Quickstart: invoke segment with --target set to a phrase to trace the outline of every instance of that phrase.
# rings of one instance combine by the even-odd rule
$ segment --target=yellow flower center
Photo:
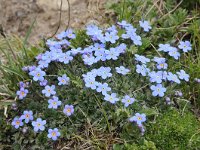
[[[40,73],[37,73],[38,78],[40,75]]]
[[[24,115],[27,117],[25,118],[29,118],[29,114]]]
[[[140,117],[138,117],[138,120],[142,120],[142,118]]]
[[[52,136],[56,136],[56,132],[52,132]]]
[[[71,112],[71,109],[69,108],[65,111],[70,112]]]
[[[20,123],[20,121],[16,121],[16,125],[19,125]]]
[[[25,92],[22,91],[21,94],[23,97],[25,94]]]

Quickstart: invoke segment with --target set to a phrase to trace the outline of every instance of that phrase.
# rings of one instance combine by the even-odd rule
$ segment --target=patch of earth
[[[59,17],[61,0],[0,0],[0,23],[3,27],[5,32],[10,35],[14,34],[19,36],[24,37],[35,18],[36,18],[36,22],[31,34],[29,41],[31,44],[35,44],[43,37],[48,37],[52,35],[56,30],[59,24]],[[105,0],[69,0],[70,4],[70,28],[84,28],[86,24],[94,23],[98,25],[104,24],[105,10],[104,6],[107,1]],[[62,18],[60,22],[60,28],[58,32],[63,31],[66,27],[68,23],[69,18],[68,17],[68,11],[69,7],[67,1],[68,0],[63,0],[62,11]],[[114,1],[116,0],[111,0]]]

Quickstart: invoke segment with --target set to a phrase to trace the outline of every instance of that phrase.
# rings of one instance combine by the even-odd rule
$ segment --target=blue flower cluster
[[[162,97],[166,94],[164,93],[168,90],[164,87],[163,83],[169,81],[167,82],[179,84],[181,83],[180,79],[181,80],[189,81],[189,75],[183,70],[181,70],[175,73],[175,74],[171,72],[167,72],[166,69],[168,68],[168,64],[166,63],[166,59],[162,57],[154,57],[152,60],[144,56],[138,55],[136,53],[135,58],[136,62],[138,63],[136,66],[136,72],[139,74],[148,78],[151,84],[155,84],[156,85],[151,85],[150,88],[152,91],[152,95]],[[148,66],[148,63],[151,63],[154,62],[156,69],[154,69],[155,67],[152,68],[155,70],[151,70]],[[164,48],[163,50],[165,50]]]
[[[84,64],[90,66],[100,61],[104,62],[108,60],[116,60],[127,51],[127,46],[124,41],[130,40],[135,46],[142,46],[142,38],[137,33],[137,29],[125,21],[117,22],[117,26],[114,25],[104,30],[94,25],[87,26],[86,33],[91,39],[93,44],[84,48],[81,47],[75,48],[71,45],[72,40],[76,38],[76,34],[70,29],[57,35],[55,40],[50,38],[46,43],[49,49],[36,57],[37,62],[37,66],[27,66],[21,69],[27,72],[33,79],[33,81],[38,82],[43,89],[41,92],[48,100],[48,109],[57,109],[62,105],[62,101],[57,94],[57,86],[67,86],[70,82],[70,78],[65,74],[58,76],[57,81],[50,85],[48,79],[48,74],[46,71],[49,66],[52,62],[57,63],[69,64],[74,58],[77,55],[81,56]],[[151,84],[150,88],[153,96],[163,97],[167,90],[164,86],[164,82],[168,81],[180,84],[180,80],[189,81],[189,75],[183,70],[181,70],[175,74],[171,72],[167,72],[168,66],[166,58],[160,57],[154,57],[152,60],[141,55],[135,54],[136,68],[136,72],[149,79]],[[123,95],[121,96],[114,92],[107,82],[102,83],[97,81],[96,78],[99,77],[104,80],[108,78],[112,77],[111,68],[109,67],[102,66],[92,70],[82,75],[85,86],[97,92],[102,94],[104,100],[114,104],[119,101],[123,103],[125,108],[136,102],[135,98],[128,95]],[[41,131],[45,131],[46,120],[42,120],[41,118],[37,118],[36,121],[33,121],[33,115],[32,111],[24,111],[24,114],[20,117],[15,117],[12,124],[16,129],[24,125],[23,120],[27,123],[31,121],[35,132]],[[160,44],[158,50],[160,52],[166,52],[177,60],[180,56],[177,48],[173,47],[168,44]],[[140,128],[143,134],[145,130],[143,124],[146,120],[146,115],[144,114],[137,113],[129,119],[131,122],[135,122]],[[16,92],[20,99],[23,99],[27,96],[28,90],[26,90],[24,84],[21,83],[20,90]],[[55,141],[60,134],[57,128],[48,130],[48,137]],[[123,66],[115,67],[116,72],[121,75],[125,75],[130,74],[131,70]],[[178,47],[185,52],[191,50],[191,44],[187,41],[181,41]],[[64,106],[63,113],[67,116],[71,116],[74,112],[74,106],[69,104]],[[140,26],[145,32],[149,32],[152,28],[148,21],[139,21]],[[151,69],[149,64],[153,62],[156,66]],[[123,32],[118,34],[118,27]]]

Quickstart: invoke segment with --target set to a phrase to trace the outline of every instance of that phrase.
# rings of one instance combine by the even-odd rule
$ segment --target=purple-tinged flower
[[[117,43],[116,42],[119,38],[119,36],[115,33],[111,32],[111,33],[106,32],[105,35],[105,41],[113,43]]]
[[[42,81],[44,80],[44,76],[47,74],[39,68],[36,68],[36,69],[30,72],[29,75],[33,76],[33,80],[35,81],[39,81],[37,80]]]
[[[181,49],[185,52],[191,51],[192,49],[191,43],[188,41],[180,41],[180,43],[178,47],[180,48],[178,49]]]
[[[45,129],[44,125],[46,124],[46,120],[42,120],[41,118],[37,118],[37,120],[32,122],[32,126],[34,127],[34,131],[36,132],[40,131],[38,130],[44,131]]]
[[[107,83],[102,83],[104,84],[99,83],[97,88],[96,91],[98,92],[102,92],[103,95],[106,95],[108,91],[111,91],[111,89],[108,85]]]
[[[18,108],[17,104],[16,103],[12,103],[11,108],[13,110],[17,110]]]
[[[116,93],[112,93],[111,95],[107,94],[105,95],[104,100],[105,100],[113,104],[115,104],[118,100],[119,102],[119,98],[116,97]]]
[[[113,60],[117,60],[120,54],[117,50],[116,48],[110,48],[110,50],[106,50],[105,52],[107,61],[108,60],[113,59]]]
[[[178,75],[181,80],[189,81],[189,75],[187,74],[186,73],[184,70],[180,70],[180,72],[177,72]]]
[[[171,47],[170,51],[167,53],[175,59],[178,60],[180,56],[180,54],[177,49],[178,48],[172,47]]]
[[[19,99],[23,99],[27,96],[28,90],[23,88],[19,88],[21,89],[15,93],[19,96]]]
[[[29,70],[29,66],[26,66],[22,68],[23,71],[28,72]]]
[[[21,126],[23,126],[23,123],[21,118],[17,117],[15,117],[12,122],[12,126],[13,126],[17,129]]]
[[[145,66],[147,65],[136,65],[136,72],[142,75],[142,76],[146,76],[149,72],[150,70]]]
[[[121,67],[115,67],[117,73],[124,75],[125,75],[131,71],[123,66],[119,66]]]
[[[182,97],[183,95],[184,94],[180,91],[175,91],[175,96]]]
[[[150,62],[150,59],[145,57],[145,56],[140,55],[136,54],[135,55],[135,60],[142,63],[142,64],[146,64],[146,63]]]
[[[112,75],[111,71],[110,73],[111,69],[110,67],[100,67],[98,70],[97,75],[101,77],[103,79],[105,79],[112,76]]]
[[[49,83],[48,82],[46,79],[40,82],[40,86],[45,86]]]
[[[122,100],[122,103],[124,103],[125,107],[128,107],[129,105],[134,103],[135,101],[135,99],[130,97],[131,96],[126,95]]]
[[[48,133],[47,137],[55,141],[56,139],[57,141],[57,138],[61,135],[57,128],[53,128],[55,129],[48,129]]]
[[[135,115],[130,118],[129,119],[130,122],[134,122],[138,124],[136,125],[142,125],[142,123],[146,121],[146,115],[142,113],[143,114],[137,113]]]
[[[180,84],[180,80],[179,80],[177,75],[170,72],[169,71],[167,77],[168,81],[172,81],[177,83]]]
[[[26,134],[28,130],[28,127],[23,127],[22,130],[23,134]]]
[[[195,78],[194,81],[198,83],[200,83],[200,79],[199,78]]]
[[[150,32],[148,31],[152,29],[152,28],[149,23],[148,21],[139,21],[140,27],[142,27],[143,28],[145,32]]]
[[[58,85],[68,85],[69,83],[69,79],[70,81],[69,77],[65,76],[67,75],[66,74],[62,75],[62,77],[58,77],[58,81],[59,81]]]
[[[29,73],[33,71],[38,67],[35,66],[29,66]]]
[[[22,116],[20,118],[23,120],[25,120],[25,123],[29,123],[28,122],[33,120],[33,112],[31,111],[26,111],[28,110],[24,111]]]
[[[157,86],[153,85],[149,88],[152,90],[152,95],[155,96],[163,97],[165,92],[166,92],[166,88],[161,85],[163,84],[158,84],[156,85]]]
[[[45,86],[45,88],[46,89],[42,90],[43,95],[44,93],[46,97],[50,97],[51,95],[55,95],[56,94],[55,89],[55,85],[50,86],[49,85]]]
[[[169,105],[171,104],[171,101],[169,97],[166,97],[165,100],[166,100],[166,104]]]
[[[53,98],[48,100],[49,106],[48,104],[48,108],[50,108],[57,109],[59,105],[60,106],[61,105],[61,101],[59,101],[58,97],[54,96],[53,97]]]
[[[72,105],[65,105],[63,112],[65,115],[70,116],[74,113],[74,106]]]

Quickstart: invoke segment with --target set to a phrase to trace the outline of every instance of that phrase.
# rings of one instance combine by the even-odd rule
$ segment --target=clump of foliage
[[[107,149],[112,146],[115,149],[162,149],[163,137],[168,136],[169,148],[181,148],[185,146],[192,148],[198,147],[198,137],[196,140],[196,135],[198,135],[198,122],[191,113],[188,112],[190,104],[196,97],[189,98],[191,85],[196,85],[193,87],[195,92],[199,84],[193,78],[197,78],[196,74],[200,69],[194,72],[187,64],[197,66],[199,56],[195,49],[200,45],[192,38],[199,38],[196,34],[197,27],[192,22],[195,18],[190,19],[191,27],[186,30],[183,26],[187,18],[187,11],[181,8],[176,10],[176,13],[171,12],[164,15],[165,9],[158,9],[149,1],[144,2],[139,0],[133,1],[126,0],[113,7],[119,16],[117,24],[102,29],[94,25],[87,26],[85,30],[78,31],[67,30],[62,32],[52,39],[47,40],[42,47],[42,50],[31,48],[29,52],[38,51],[29,56],[26,50],[23,54],[26,59],[24,64],[19,66],[19,71],[22,75],[21,79],[16,79],[12,91],[17,90],[16,95],[12,93],[11,97],[17,96],[17,100],[14,106],[10,107],[8,113],[9,119],[1,117],[1,127],[0,140],[3,145],[17,149],[52,149],[66,147],[81,149],[89,148],[94,149]],[[179,145],[178,139],[171,140],[174,132],[179,134],[175,135],[184,142],[183,145]],[[189,120],[195,124],[191,130],[186,128],[186,122]],[[6,72],[3,64],[2,68],[5,72],[4,76],[11,77],[16,72]],[[170,124],[165,128],[166,121],[170,119],[171,115],[173,118]],[[173,119],[178,121],[177,124],[180,128],[175,128]],[[182,110],[183,118],[176,109]],[[142,13],[146,8],[148,11],[144,16]],[[156,13],[158,10],[162,12],[160,17]],[[154,135],[161,132],[160,136]],[[190,31],[190,35],[184,35]],[[9,65],[15,68],[17,65]],[[43,52],[38,55],[39,50]],[[184,125],[179,125],[183,121]],[[191,142],[195,145],[191,146]],[[171,111],[169,107],[173,108]]]
[[[190,112],[185,113],[183,114],[174,109],[170,109],[157,117],[155,123],[149,124],[150,126],[147,128],[149,129],[145,135],[145,139],[148,140],[152,141],[158,149],[165,149],[167,150],[179,148],[180,149],[199,149],[200,147],[200,133],[199,122],[194,115]]]

